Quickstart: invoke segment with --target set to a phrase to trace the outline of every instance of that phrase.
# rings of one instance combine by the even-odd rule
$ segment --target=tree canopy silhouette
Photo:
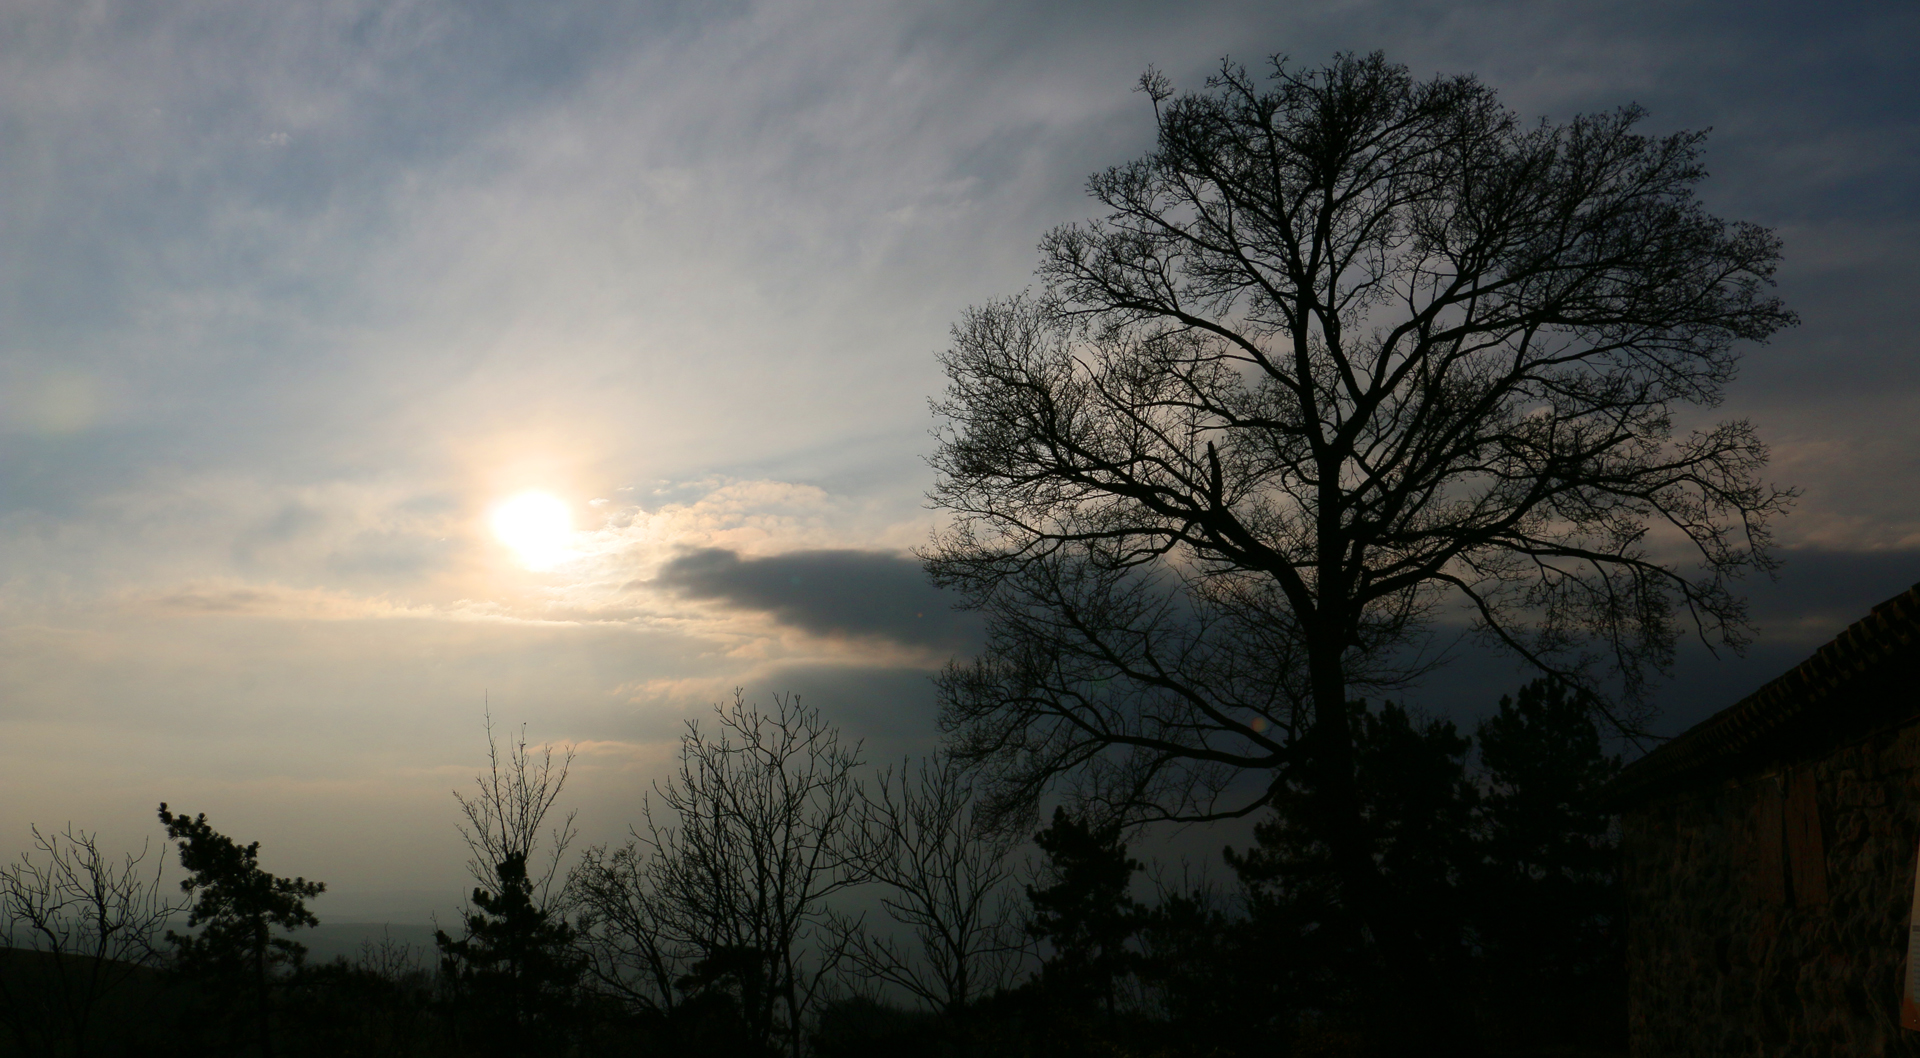
[[[1497,712],[1480,723],[1476,739],[1487,789],[1482,801],[1483,835],[1481,872],[1476,880],[1480,945],[1495,980],[1488,991],[1506,1005],[1505,1020],[1536,1035],[1575,1034],[1598,1040],[1623,1035],[1625,1018],[1615,1016],[1625,1007],[1623,904],[1619,884],[1618,840],[1601,800],[1602,789],[1619,772],[1620,760],[1607,754],[1590,710],[1573,689],[1542,678],[1501,699]]]
[[[1047,858],[1043,884],[1024,887],[1032,914],[1026,929],[1030,935],[1051,945],[1052,951],[1042,968],[1041,982],[1053,999],[1068,1007],[1098,1007],[1113,1017],[1118,981],[1132,969],[1134,959],[1128,943],[1141,924],[1142,909],[1129,893],[1133,877],[1144,865],[1130,857],[1116,825],[1090,823],[1056,807],[1050,825],[1032,837]]]
[[[925,557],[931,574],[989,617],[989,648],[944,676],[945,718],[962,752],[1001,764],[1002,796],[1021,801],[1064,772],[1081,772],[1113,807],[1146,817],[1207,818],[1253,811],[1267,795],[1220,799],[1239,772],[1287,769],[1311,732],[1334,763],[1350,755],[1349,697],[1402,682],[1423,668],[1409,653],[1444,607],[1462,613],[1482,637],[1581,687],[1609,672],[1620,681],[1610,705],[1633,705],[1668,657],[1683,620],[1729,644],[1744,642],[1744,605],[1728,585],[1742,570],[1771,568],[1766,524],[1790,497],[1756,479],[1767,452],[1745,421],[1676,431],[1675,407],[1717,403],[1736,366],[1735,342],[1761,339],[1795,320],[1768,291],[1780,244],[1768,230],[1711,217],[1694,198],[1704,134],[1640,135],[1638,108],[1525,126],[1472,76],[1419,81],[1376,54],[1305,71],[1275,59],[1267,85],[1229,64],[1200,93],[1178,96],[1151,70],[1142,80],[1159,124],[1157,149],[1089,179],[1106,218],[1055,229],[1040,244],[1043,290],[970,309],[953,331],[933,502],[955,517]]]
[[[317,925],[319,921],[304,904],[325,891],[324,883],[276,876],[258,867],[259,841],[243,846],[212,828],[203,812],[194,818],[173,814],[163,802],[157,813],[169,837],[177,843],[179,864],[190,873],[180,886],[192,899],[186,925],[200,931],[186,936],[168,930],[166,937],[175,947],[179,968],[217,992],[226,992],[250,1007],[261,1054],[272,1054],[272,979],[275,966],[299,964],[307,951],[303,945],[272,933]]]
[[[1711,216],[1695,199],[1704,133],[1642,134],[1640,108],[1525,125],[1470,75],[1421,81],[1375,53],[1305,70],[1275,58],[1265,82],[1229,62],[1199,92],[1178,96],[1159,73],[1141,78],[1159,127],[1154,151],[1091,176],[1087,190],[1108,214],[1048,232],[1040,245],[1042,290],[969,309],[952,332],[932,502],[953,516],[925,557],[929,572],[988,618],[986,650],[943,674],[944,722],[958,754],[986,767],[998,811],[1014,819],[1063,778],[1089,809],[1132,820],[1202,820],[1249,814],[1309,770],[1320,808],[1311,823],[1360,927],[1397,945],[1415,931],[1369,853],[1355,768],[1354,698],[1400,686],[1429,669],[1431,634],[1442,619],[1578,688],[1624,732],[1640,731],[1648,678],[1664,670],[1683,627],[1737,648],[1749,630],[1732,578],[1772,566],[1767,525],[1792,496],[1759,480],[1767,451],[1746,421],[1676,428],[1677,409],[1716,404],[1735,371],[1738,342],[1762,340],[1795,319],[1769,291],[1780,243],[1768,230]]]
[[[523,1055],[560,1051],[569,1037],[577,983],[584,972],[583,961],[574,951],[575,931],[563,918],[539,903],[539,880],[529,877],[524,851],[509,851],[495,869],[494,885],[474,888],[470,897],[473,907],[461,915],[465,934],[457,939],[440,929],[434,932],[441,953],[443,981],[453,989],[462,1008],[464,1037],[479,1053]]]

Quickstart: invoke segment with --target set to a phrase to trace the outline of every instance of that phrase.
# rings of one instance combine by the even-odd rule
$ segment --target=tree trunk
[[[1421,1054],[1443,1056],[1477,1054],[1469,1010],[1463,999],[1461,983],[1448,974],[1432,972],[1413,919],[1421,912],[1391,892],[1375,861],[1365,821],[1357,772],[1356,739],[1341,661],[1345,637],[1326,634],[1308,648],[1315,712],[1309,758],[1317,790],[1314,826],[1327,847],[1351,916],[1352,944],[1361,962],[1352,971],[1353,980],[1365,982],[1360,992],[1370,1052],[1385,1055]]]
[[[257,938],[255,953],[257,998],[257,1013],[259,1044],[263,1058],[271,1058],[272,1052],[270,1018],[270,998],[268,974],[268,939],[263,928]]]

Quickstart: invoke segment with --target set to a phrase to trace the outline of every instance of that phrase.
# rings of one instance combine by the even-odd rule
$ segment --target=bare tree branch
[[[752,707],[738,691],[730,706],[717,706],[718,732],[691,720],[681,742],[679,773],[655,789],[660,815],[651,799],[643,806],[644,824],[620,850],[590,849],[570,886],[594,955],[594,974],[609,989],[641,1009],[669,1010],[679,994],[716,991],[732,995],[756,1040],[800,1058],[809,1021],[845,955],[845,940],[830,929],[826,899],[865,878],[853,851],[858,803],[853,771],[860,765],[858,744],[846,745],[816,709],[803,708],[797,696],[776,696],[770,710]]]
[[[1043,290],[970,309],[954,328],[931,501],[953,517],[923,557],[931,574],[988,617],[988,649],[943,675],[944,723],[961,758],[988,769],[991,816],[1010,823],[1048,787],[1064,781],[1089,808],[1132,820],[1221,818],[1258,809],[1312,738],[1333,771],[1348,767],[1347,699],[1401,687],[1432,667],[1429,636],[1470,633],[1588,691],[1620,732],[1645,735],[1647,690],[1666,669],[1682,624],[1705,642],[1739,649],[1748,633],[1736,577],[1773,568],[1768,527],[1793,496],[1759,480],[1768,452],[1745,421],[1676,435],[1674,408],[1717,403],[1736,366],[1736,347],[1796,322],[1769,289],[1780,246],[1770,231],[1709,216],[1694,199],[1703,134],[1641,135],[1638,108],[1524,126],[1471,76],[1418,82],[1380,56],[1340,56],[1320,70],[1274,62],[1267,83],[1227,64],[1202,92],[1176,96],[1158,74],[1143,79],[1160,131],[1149,156],[1093,175],[1087,188],[1108,214],[1050,232],[1041,243]]]
[[[943,755],[910,770],[905,761],[897,773],[890,769],[879,774],[873,794],[862,796],[852,849],[871,880],[887,887],[881,904],[894,923],[910,931],[912,947],[843,919],[836,924],[851,963],[863,977],[896,985],[947,1016],[961,1016],[972,1001],[1007,984],[1026,947],[1008,887],[1015,873],[1009,857],[1015,843],[1003,832],[992,831],[975,818],[973,794],[960,763]]]
[[[143,969],[163,961],[158,939],[170,918],[187,907],[165,898],[161,880],[166,860],[164,848],[148,873],[144,866],[150,847],[115,861],[100,849],[97,836],[69,825],[60,833],[44,833],[32,827],[34,849],[0,870],[0,937],[10,965],[0,971],[0,1019],[27,1052],[67,1049],[54,1043],[61,1039],[77,1053],[84,1053],[101,1002]]]
[[[577,833],[573,825],[577,813],[571,812],[548,834],[549,852],[545,870],[535,874],[533,852],[540,842],[541,828],[563,790],[575,753],[569,747],[555,771],[552,745],[542,746],[539,757],[534,757],[526,741],[524,724],[517,740],[509,742],[503,754],[488,711],[485,719],[489,750],[488,770],[475,778],[476,792],[472,797],[453,791],[465,820],[459,830],[471,853],[467,868],[481,887],[496,894],[500,883],[497,867],[514,854],[524,859],[537,890],[537,901],[543,912],[556,906],[552,887],[565,853]]]

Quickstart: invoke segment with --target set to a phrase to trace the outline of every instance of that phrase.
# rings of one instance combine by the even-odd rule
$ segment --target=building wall
[[[1899,1008],[1920,826],[1920,724],[1911,724],[1803,761],[1758,766],[1737,779],[1671,794],[1632,808],[1622,819],[1624,878],[1628,903],[1629,1018],[1635,1058],[1920,1055],[1920,1032],[1901,1029]]]

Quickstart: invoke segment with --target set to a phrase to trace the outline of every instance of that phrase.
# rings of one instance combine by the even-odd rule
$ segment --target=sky
[[[1661,699],[1664,730],[1677,731],[1746,694],[1920,576],[1920,339],[1907,323],[1920,272],[1920,8],[1900,3],[1437,3],[1397,0],[1260,3],[603,2],[3,0],[0,9],[0,852],[27,844],[27,826],[74,823],[137,849],[162,799],[262,848],[267,869],[328,880],[321,916],[404,917],[457,901],[464,861],[452,795],[484,759],[483,711],[532,740],[577,746],[570,799],[585,841],[617,840],[672,757],[680,727],[741,687],[752,700],[795,691],[883,760],[936,744],[930,672],[978,640],[978,629],[922,580],[911,554],[937,523],[925,504],[938,352],[965,307],[1028,287],[1043,231],[1093,214],[1084,179],[1151,146],[1151,110],[1131,85],[1149,64],[1192,89],[1220,62],[1381,50],[1419,75],[1476,73],[1529,121],[1642,104],[1650,132],[1711,127],[1702,197],[1714,213],[1775,228],[1785,242],[1778,290],[1803,323],[1746,355],[1724,405],[1697,416],[1751,419],[1774,452],[1770,479],[1803,492],[1778,529],[1783,573],[1749,585],[1760,635],[1744,657],[1688,649]],[[1524,678],[1507,662],[1469,656],[1407,697],[1464,722]],[[557,498],[572,530],[516,551],[493,530],[498,506],[532,490]]]

